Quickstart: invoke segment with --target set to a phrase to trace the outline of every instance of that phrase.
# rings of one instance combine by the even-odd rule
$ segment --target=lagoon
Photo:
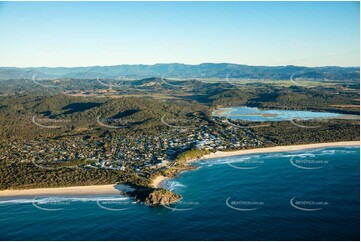
[[[260,109],[256,107],[229,107],[227,108],[223,108],[213,111],[213,116],[222,117],[226,117],[232,120],[240,120],[257,122],[264,121],[281,121],[295,119],[309,120],[312,119],[323,119],[338,118],[342,118],[346,115],[335,113],[325,112],[297,111],[298,110],[279,110],[275,109],[269,110]],[[353,115],[357,118],[358,116]],[[352,115],[347,115],[349,117]]]

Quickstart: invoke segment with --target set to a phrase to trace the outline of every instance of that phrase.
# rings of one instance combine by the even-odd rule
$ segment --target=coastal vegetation
[[[336,85],[324,87],[323,86],[310,88],[299,86],[293,86],[289,87],[268,85],[262,85],[256,88],[254,88],[245,86],[241,89],[228,90],[209,97],[208,99],[211,100],[213,105],[217,105],[218,107],[241,106],[246,106],[257,107],[267,109],[305,110],[312,111],[322,111],[335,112],[347,114],[355,114],[359,115],[359,89],[353,89],[340,85]]]
[[[267,127],[261,127],[257,128],[257,134],[262,137],[270,141],[268,144],[273,144],[270,146],[279,145],[304,144],[349,141],[356,141],[360,139],[360,125],[359,120],[341,120],[343,119],[335,120],[330,119],[322,121],[323,120],[316,121],[312,120],[306,121],[295,121],[297,125],[295,125],[289,122],[273,122]]]
[[[114,184],[125,178],[131,179],[128,174],[121,174],[118,172],[108,170],[94,169],[76,169],[72,168],[50,169],[45,169],[37,167],[32,164],[20,163],[7,163],[1,162],[0,169],[0,175],[1,179],[0,186],[0,190],[13,189],[20,189],[43,188],[90,185]]]
[[[189,162],[200,158],[207,154],[212,153],[208,150],[204,150],[195,148],[192,149],[181,153],[177,156],[176,161],[178,163],[184,164],[185,162]]]

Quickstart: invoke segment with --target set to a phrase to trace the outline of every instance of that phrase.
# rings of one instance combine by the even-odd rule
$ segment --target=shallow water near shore
[[[0,239],[5,240],[359,240],[359,163],[360,147],[332,147],[290,152],[254,154],[197,161],[198,169],[182,173],[179,178],[165,181],[162,185],[182,195],[183,199],[178,204],[165,207],[147,207],[126,197],[110,195],[92,196],[68,196],[25,198],[0,203]]]

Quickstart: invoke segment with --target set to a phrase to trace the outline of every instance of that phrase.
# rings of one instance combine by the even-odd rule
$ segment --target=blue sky
[[[20,67],[39,66],[80,66],[132,64],[178,63],[197,64],[207,62],[224,62],[254,65],[288,65],[319,66],[333,65],[344,66],[359,66],[360,52],[359,2],[32,2],[1,2],[0,7],[0,66],[16,66]]]

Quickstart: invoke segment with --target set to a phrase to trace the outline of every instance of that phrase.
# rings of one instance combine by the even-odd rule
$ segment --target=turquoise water
[[[113,196],[101,196],[51,198],[20,198],[16,200],[0,202],[0,240],[7,240],[359,240],[359,187],[360,151],[359,147],[340,147],[289,152],[257,154],[198,161],[196,170],[182,173],[180,177],[166,182],[164,186],[177,192],[183,196],[182,202],[175,206],[167,207],[148,207],[138,203],[134,203],[128,198]]]
[[[238,120],[237,119],[249,121],[280,121],[294,119],[301,119],[305,120],[312,119],[320,119],[335,118],[343,116],[342,114],[323,112],[300,111],[288,110],[267,110],[259,109],[256,107],[232,107],[228,108],[223,108],[218,110],[222,112],[219,116],[223,117],[227,117],[230,119]],[[215,115],[215,112],[212,113]]]

